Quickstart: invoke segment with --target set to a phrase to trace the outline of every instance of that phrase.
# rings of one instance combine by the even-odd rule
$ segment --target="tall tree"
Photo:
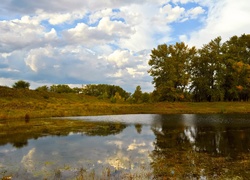
[[[216,101],[223,100],[224,93],[222,88],[221,88],[224,82],[224,76],[225,66],[223,63],[222,45],[221,41],[221,37],[217,37],[217,38],[211,41],[200,49],[198,51],[198,56],[191,60],[191,75],[192,82],[190,88],[193,94],[195,102],[196,101]]]
[[[246,35],[244,34],[240,37],[234,36],[224,43],[225,49],[225,62],[227,70],[225,76],[225,81],[224,85],[225,93],[225,100],[231,101],[232,100],[248,100],[250,96],[250,71],[249,67],[250,63],[250,35]]]
[[[142,101],[142,94],[143,94],[141,90],[141,87],[139,86],[137,86],[132,96],[133,96],[135,102],[138,103]]]
[[[196,50],[195,47],[190,48],[182,42],[174,45],[170,45],[164,44],[158,46],[157,49],[153,49],[151,52],[151,58],[149,61],[150,68],[149,73],[153,78],[153,83],[155,86],[155,90],[154,94],[158,96],[160,101],[166,101],[164,100],[172,101],[179,100],[184,98],[184,93],[187,89],[189,83],[190,77],[190,69],[189,64],[196,54]]]

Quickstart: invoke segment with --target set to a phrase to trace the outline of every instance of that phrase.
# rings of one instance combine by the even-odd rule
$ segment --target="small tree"
[[[21,88],[25,89],[29,89],[30,85],[30,83],[28,82],[22,81],[24,80],[20,80],[16,82],[11,86],[16,89],[21,89]]]
[[[141,87],[139,86],[137,86],[132,96],[133,96],[134,99],[136,103],[140,103],[142,99],[142,94],[143,94],[141,90]]]

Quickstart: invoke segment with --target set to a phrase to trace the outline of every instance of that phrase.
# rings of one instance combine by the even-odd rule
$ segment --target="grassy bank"
[[[31,118],[54,117],[75,116],[94,115],[129,114],[148,113],[171,114],[194,113],[250,113],[250,102],[199,102],[201,103],[193,102],[164,102],[158,103],[136,104],[131,104],[124,102],[116,103],[112,103],[107,99],[105,100],[79,94],[63,94],[44,92],[38,92],[33,90],[19,89],[14,90],[10,88],[0,87],[0,119],[18,119]]]
[[[22,89],[16,90],[9,88],[0,87],[0,146],[10,144],[18,149],[27,146],[29,139],[35,139],[46,136],[66,136],[71,133],[82,133],[91,136],[105,136],[119,133],[125,129],[127,125],[120,123],[97,123],[85,121],[79,121],[63,119],[43,119],[43,117],[53,117],[91,115],[118,114],[124,114],[153,113],[164,114],[207,113],[250,113],[250,103],[246,102],[203,102],[199,103],[191,102],[168,102],[141,104],[131,104],[124,102],[116,103],[112,103],[107,99],[100,99],[80,94],[61,94],[35,91]],[[170,177],[174,179],[191,178],[198,177],[199,173],[203,174],[205,168],[207,176],[213,178],[214,170],[215,166],[217,170],[219,179],[234,179],[240,176],[236,175],[243,172],[242,167],[246,168],[249,164],[249,156],[246,154],[243,159],[235,162],[229,161],[225,158],[211,157],[206,154],[197,153],[185,154],[185,151],[165,151],[169,154],[168,158],[156,155],[152,165],[152,169],[141,168],[137,175],[124,170],[120,172],[116,178],[116,170],[113,170],[108,167],[103,167],[103,171],[102,176],[109,180],[113,178],[120,179],[152,179],[152,177],[163,179],[166,177]],[[95,171],[88,171],[79,167],[75,179],[95,179]],[[54,177],[60,179],[61,173],[75,171],[68,167],[62,168],[58,167],[56,170],[50,169],[49,173],[54,173]],[[0,173],[0,179],[6,179],[16,175],[3,169]],[[190,158],[199,165],[200,166],[190,166]],[[168,139],[164,138],[160,140],[161,143],[168,144]],[[184,160],[184,163],[178,163],[179,159]],[[229,171],[232,166],[234,171]],[[170,174],[170,172],[175,172],[175,174]],[[212,161],[212,165],[208,164]],[[174,167],[171,169],[166,167]],[[25,174],[19,174],[25,176]]]

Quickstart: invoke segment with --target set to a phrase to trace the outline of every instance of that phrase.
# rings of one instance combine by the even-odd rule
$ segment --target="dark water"
[[[104,177],[108,179],[162,179],[166,178],[181,179],[250,179],[250,115],[205,115],[185,114],[181,115],[125,115],[103,116],[79,117],[68,117],[67,119],[90,121],[97,123],[105,121],[110,123],[117,122],[124,124],[124,128],[120,131],[116,133],[104,134],[96,132],[94,133],[71,133],[67,136],[51,136],[41,137],[37,139],[29,139],[27,144],[21,148],[17,148],[10,144],[0,145],[0,178],[6,176],[10,176],[14,179],[91,179],[100,179]]]

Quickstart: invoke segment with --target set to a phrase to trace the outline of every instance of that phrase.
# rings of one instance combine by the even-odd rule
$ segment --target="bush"
[[[18,89],[29,89],[30,85],[30,83],[28,82],[22,81],[24,80],[20,80],[16,82],[15,82],[12,87]]]

